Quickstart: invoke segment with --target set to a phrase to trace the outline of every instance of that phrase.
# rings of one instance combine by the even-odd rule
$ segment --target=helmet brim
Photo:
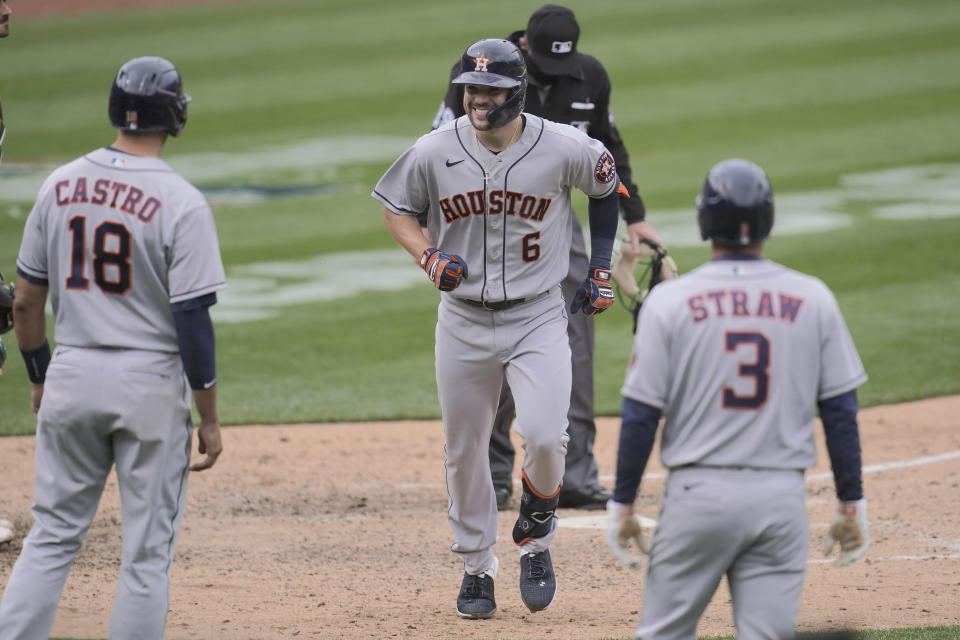
[[[521,81],[513,78],[487,72],[463,72],[451,81],[452,84],[469,84],[489,86],[508,89],[520,86]]]

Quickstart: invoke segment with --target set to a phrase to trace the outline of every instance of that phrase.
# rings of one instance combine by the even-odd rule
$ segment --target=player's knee
[[[561,456],[565,456],[568,437],[565,432],[557,433],[549,433],[545,430],[540,430],[530,435],[524,433],[523,442],[526,456],[536,459],[542,459],[543,457],[557,454]]]

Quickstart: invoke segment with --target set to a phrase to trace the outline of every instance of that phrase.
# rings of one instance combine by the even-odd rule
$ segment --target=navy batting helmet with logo
[[[139,57],[126,62],[119,70],[111,87],[108,111],[111,123],[116,128],[128,131],[162,131],[177,137],[185,125],[187,118],[187,105],[191,100],[190,96],[183,93],[180,73],[170,61],[159,57]]]
[[[696,199],[699,225],[703,240],[711,239],[715,244],[731,247],[738,247],[761,242],[767,238],[773,226],[774,208],[771,185],[764,171],[754,163],[740,159],[729,159],[714,165],[710,170],[704,182],[702,192]]]
[[[525,59],[519,48],[508,40],[500,39],[483,39],[469,46],[462,57],[460,67],[461,73],[450,82],[454,84],[473,84],[508,89],[508,99],[501,105],[491,110],[487,115],[487,121],[494,127],[501,127],[520,115],[524,107],[527,84],[527,75]]]

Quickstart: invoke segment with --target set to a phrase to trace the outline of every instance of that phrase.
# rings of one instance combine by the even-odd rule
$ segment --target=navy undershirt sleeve
[[[837,498],[842,501],[854,501],[863,498],[861,451],[857,421],[858,403],[855,389],[838,396],[819,401],[818,406],[826,437],[826,444],[834,476]]]
[[[604,198],[590,198],[588,204],[588,212],[591,240],[591,251],[590,266],[609,269],[611,263],[610,259],[618,225],[619,205],[619,194],[615,191]]]
[[[622,422],[619,440],[617,460],[616,482],[613,494],[613,501],[625,504],[631,504],[635,501],[642,476],[653,447],[656,431],[662,411],[650,405],[625,397],[622,403]]]
[[[195,390],[209,389],[216,384],[215,339],[212,321],[209,314],[209,307],[216,302],[216,294],[208,294],[172,305],[173,314],[181,357],[190,386]]]

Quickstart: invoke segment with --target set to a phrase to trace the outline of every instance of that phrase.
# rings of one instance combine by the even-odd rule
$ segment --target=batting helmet
[[[508,40],[500,39],[484,39],[470,45],[462,56],[460,68],[461,73],[450,82],[454,84],[470,84],[490,86],[509,90],[507,100],[501,105],[489,111],[486,120],[494,127],[501,127],[520,115],[524,108],[526,91],[528,81],[525,60],[519,48]]]
[[[187,105],[191,100],[190,96],[183,93],[180,73],[170,61],[159,57],[139,57],[126,62],[119,70],[111,87],[108,111],[111,123],[115,128],[127,131],[162,131],[177,137],[185,125],[187,118]]]
[[[767,238],[773,226],[774,210],[772,190],[768,178],[762,169],[754,163],[740,159],[729,159],[714,165],[710,170],[704,182],[702,192],[696,199],[699,225],[703,240],[711,239],[715,244],[731,247],[739,247],[760,242]]]

